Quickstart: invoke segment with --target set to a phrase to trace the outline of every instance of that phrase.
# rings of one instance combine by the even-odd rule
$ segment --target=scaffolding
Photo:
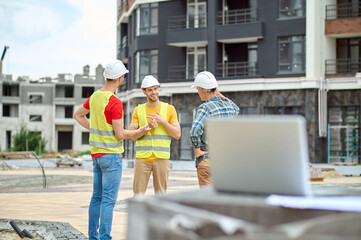
[[[328,164],[330,164],[332,159],[338,159],[342,162],[349,164],[355,163],[354,161],[356,158],[356,165],[358,162],[358,160],[361,156],[355,154],[360,152],[360,148],[359,141],[361,138],[358,133],[359,126],[355,125],[356,126],[346,125],[338,125],[332,126],[328,123],[328,142],[327,140],[328,146],[327,145],[328,153]],[[346,136],[346,145],[344,145],[344,151],[342,148],[343,142],[344,144],[344,140],[341,135]],[[338,134],[331,134],[332,129],[338,130]],[[343,135],[340,131],[344,129],[347,132]],[[338,152],[338,155],[331,155],[331,152]],[[336,135],[336,140],[335,138]]]

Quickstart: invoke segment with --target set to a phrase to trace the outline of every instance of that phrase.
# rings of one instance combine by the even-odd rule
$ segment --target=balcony
[[[247,9],[241,9],[225,11],[219,11],[217,14],[217,25],[225,25],[243,23],[256,22],[257,20],[257,9],[249,8]]]
[[[257,21],[257,9],[250,8],[246,9],[241,9],[225,11],[220,11],[217,13],[217,17],[216,38],[218,42],[227,43],[248,42],[252,41],[256,41],[261,38],[263,38],[263,27],[262,22]]]
[[[346,58],[344,59],[334,59],[326,60],[325,65],[326,69],[325,74],[330,76],[331,75],[345,75],[354,76],[356,73],[361,72],[361,58],[355,59]]]
[[[185,80],[194,80],[194,79],[198,72],[205,71],[206,69],[206,67],[204,66],[190,65],[179,65],[175,66],[169,66],[168,69],[168,80],[173,81],[180,80],[184,81]]]
[[[204,13],[199,15],[191,15],[171,16],[168,21],[168,28],[166,34],[167,45],[168,44],[172,46],[184,47],[188,45],[188,43],[196,43],[205,45],[207,42],[207,17]]]
[[[189,29],[196,28],[207,27],[207,15],[205,14],[201,14],[197,15],[188,15],[174,16],[170,16],[169,18],[168,25],[168,29]]]
[[[326,20],[330,20],[344,18],[348,18],[361,17],[361,5],[356,4],[352,3],[342,3],[344,4],[339,4],[327,5],[326,8]]]
[[[350,37],[361,36],[361,3],[345,3],[341,4],[327,5],[326,9],[325,35],[329,36],[340,37]]]
[[[224,78],[245,77],[253,77],[257,75],[257,62],[230,62],[226,63],[218,63],[217,65],[216,76],[220,78]]]
[[[129,50],[128,49],[127,36],[124,36],[122,40],[122,42],[120,46],[119,45],[118,54],[118,59],[125,63],[128,63]]]

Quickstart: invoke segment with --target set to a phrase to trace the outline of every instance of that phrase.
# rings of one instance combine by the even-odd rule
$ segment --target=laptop
[[[308,164],[309,160],[306,127],[306,121],[302,116],[258,115],[256,116],[242,116],[232,119],[208,119],[206,123],[206,135],[208,142],[208,148],[210,155],[211,167],[214,188],[219,191],[251,193],[267,195],[271,194],[294,195],[310,195],[311,191],[309,180],[309,168]]]

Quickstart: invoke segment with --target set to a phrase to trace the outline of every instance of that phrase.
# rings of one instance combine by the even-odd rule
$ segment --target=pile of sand
[[[322,174],[323,178],[343,178],[346,177],[342,175],[338,173],[337,173],[334,171],[326,170],[328,171],[322,171]]]

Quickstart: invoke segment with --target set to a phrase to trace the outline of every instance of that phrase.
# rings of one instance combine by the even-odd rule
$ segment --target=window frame
[[[149,3],[145,4],[140,4],[136,11],[136,25],[135,23],[136,29],[136,36],[149,35],[157,35],[159,31],[159,18],[158,3]],[[141,26],[141,19],[142,15],[146,10],[149,12],[148,17],[148,26]],[[153,20],[152,22],[153,16],[153,10],[156,10],[156,14],[157,14],[155,22]],[[141,31],[141,30],[145,30],[146,31]]]
[[[296,35],[292,36],[279,36],[278,39],[278,74],[300,74],[305,73],[306,64],[305,59],[306,51],[305,47],[306,41],[305,35]],[[294,62],[293,63],[294,45],[298,43],[302,43],[302,63]],[[281,63],[281,48],[282,48],[281,44],[285,44],[286,42],[289,46],[288,53],[288,63]],[[296,64],[301,64],[301,71],[293,71],[293,66]],[[289,66],[289,70],[287,71],[281,69],[282,66]],[[296,37],[302,37],[302,41],[292,39]],[[283,40],[281,39],[285,39],[288,38],[287,40]]]
[[[290,9],[287,10],[281,9],[282,1],[288,1],[286,0],[278,0],[278,19],[283,19],[300,18],[304,18],[306,15],[306,0],[301,0],[301,8],[294,8],[294,2],[299,0],[287,0],[289,1]],[[300,16],[294,14],[298,11],[300,10],[302,11],[302,15]],[[288,12],[293,14],[291,16],[289,13],[287,17],[286,14],[281,14],[281,12],[283,12],[287,13]]]
[[[135,83],[141,83],[142,80],[145,76],[150,75],[155,76],[153,77],[158,78],[158,49],[151,49],[147,50],[137,51],[135,55],[135,65],[136,69],[135,74]],[[142,57],[146,57],[148,62],[148,69],[147,73],[141,73],[141,59]],[[154,70],[152,73],[152,63],[153,58],[156,58],[157,64],[155,73]]]
[[[186,79],[192,79],[196,76],[198,72],[207,70],[207,46],[193,46],[189,47],[186,47]],[[199,59],[200,56],[204,56],[204,66],[203,69],[200,64]],[[193,55],[193,66],[189,61],[191,55]]]
[[[31,114],[33,115],[29,115],[29,122],[42,122],[42,115],[36,114]]]
[[[44,93],[34,92],[28,92],[28,96],[29,104],[43,104],[44,102],[44,95],[45,97]],[[34,98],[35,97],[37,96],[38,97],[40,97],[40,101],[39,101],[35,98],[35,101]]]
[[[89,134],[90,136],[89,132],[85,132],[83,131],[81,135],[81,144],[84,145],[89,145]]]

